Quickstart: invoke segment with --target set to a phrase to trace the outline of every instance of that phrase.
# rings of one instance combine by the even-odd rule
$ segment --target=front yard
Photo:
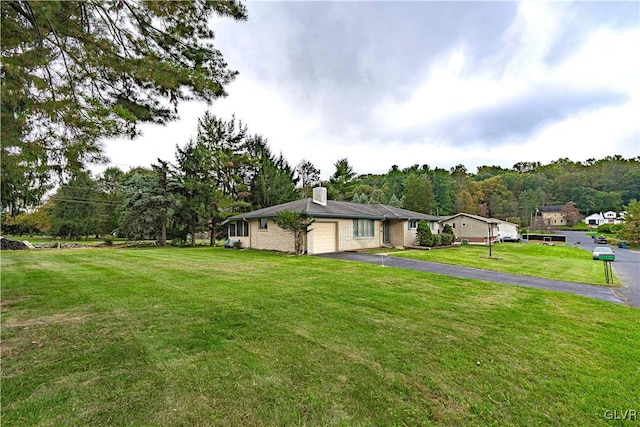
[[[622,423],[605,419],[614,410],[640,409],[637,384],[640,355],[640,310],[572,295],[313,257],[214,248],[82,249],[2,253],[2,425],[60,425],[508,425],[583,426]]]

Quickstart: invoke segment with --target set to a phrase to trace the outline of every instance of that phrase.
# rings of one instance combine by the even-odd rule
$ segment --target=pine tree
[[[103,138],[138,135],[140,123],[166,123],[177,118],[179,101],[196,99],[210,102],[225,95],[224,88],[238,73],[229,70],[221,54],[213,45],[214,31],[209,28],[210,18],[216,15],[242,20],[246,19],[246,6],[235,0],[209,2],[205,0],[181,1],[37,1],[17,0],[0,2],[2,35],[0,42],[2,52],[1,93],[1,174],[3,206],[17,206],[22,203],[35,204],[44,193],[33,192],[54,174],[81,170],[86,164],[104,159],[101,142]]]

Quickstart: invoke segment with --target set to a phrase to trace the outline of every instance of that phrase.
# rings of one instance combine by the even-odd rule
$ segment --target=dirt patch
[[[11,308],[14,304],[28,300],[26,299],[28,298],[17,297],[15,298],[2,298],[0,301],[0,311],[5,312]]]
[[[18,353],[17,349],[9,342],[7,341],[1,341],[0,344],[0,359],[3,359],[7,357],[11,357],[17,355]]]
[[[89,318],[90,318],[96,315],[90,313],[80,314],[70,314],[57,314],[49,316],[45,316],[29,319],[10,319],[5,322],[4,326],[9,327],[25,327],[63,323],[80,324],[85,322]]]

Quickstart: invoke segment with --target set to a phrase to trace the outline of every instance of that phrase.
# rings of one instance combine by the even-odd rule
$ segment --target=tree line
[[[443,216],[460,212],[505,219],[527,227],[535,210],[547,205],[570,203],[585,214],[596,211],[621,210],[631,201],[640,199],[640,160],[613,156],[581,163],[562,159],[546,164],[521,162],[508,169],[496,166],[481,166],[474,175],[461,165],[446,169],[415,165],[402,169],[394,165],[384,174],[356,174],[346,158],[338,159],[328,180],[321,181],[320,172],[310,160],[303,159],[293,168],[282,153],[274,154],[263,136],[249,133],[248,127],[235,117],[225,121],[207,112],[198,121],[196,138],[176,148],[174,161],[159,160],[149,168],[135,168],[126,172],[112,166],[95,178],[86,170],[77,171],[36,210],[3,210],[3,227],[6,233],[47,232],[59,237],[104,236],[118,235],[132,239],[156,239],[163,245],[172,240],[193,245],[198,233],[207,233],[211,245],[226,232],[220,224],[230,216],[311,196],[311,188],[320,185],[327,187],[330,199],[364,203],[383,203],[418,212]]]

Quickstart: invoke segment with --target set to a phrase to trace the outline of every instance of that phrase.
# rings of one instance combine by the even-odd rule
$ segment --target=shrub
[[[429,225],[426,221],[422,220],[418,223],[417,232],[417,241],[420,246],[433,246],[434,241],[432,232],[431,231]]]
[[[113,245],[114,239],[115,238],[111,235],[105,235],[103,239],[104,243],[106,246],[110,246]]]
[[[597,229],[598,233],[610,233],[614,232],[612,230],[611,224],[603,224],[599,226],[598,227]]]
[[[454,235],[454,232],[452,226],[449,224],[445,224],[444,228],[443,229],[443,234],[447,234]]]
[[[454,242],[455,238],[455,236],[451,233],[444,233],[440,235],[441,239],[441,243],[443,246],[447,246],[452,244]]]
[[[435,234],[437,235],[433,235],[433,246],[440,246],[442,245],[441,236],[440,234]]]
[[[178,237],[171,239],[171,246],[177,246],[181,247],[185,245],[185,244],[184,240]]]

